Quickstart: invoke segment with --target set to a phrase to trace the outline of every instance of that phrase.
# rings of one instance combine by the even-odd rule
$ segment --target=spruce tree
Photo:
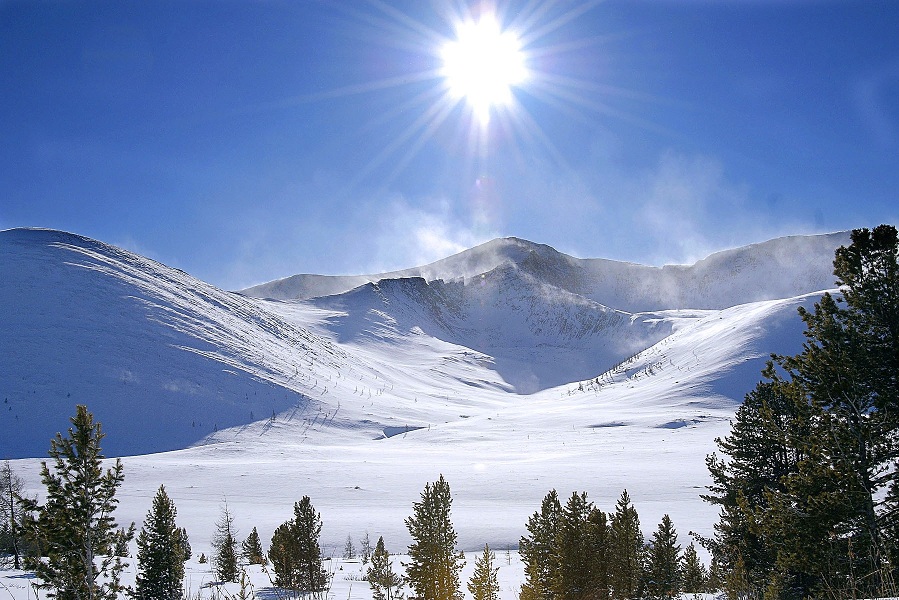
[[[176,525],[175,520],[177,512],[175,505],[161,485],[154,498],[152,506],[137,537],[137,551],[138,570],[134,597],[140,600],[181,600],[183,593],[182,582],[184,575],[184,551],[181,544],[181,532]]]
[[[698,594],[708,591],[708,574],[706,569],[700,560],[694,544],[690,543],[684,551],[681,560],[682,586],[682,592],[689,594]]]
[[[629,599],[642,595],[644,555],[644,542],[636,509],[632,505],[628,493],[624,489],[616,505],[616,509],[610,520],[610,536],[609,545],[610,551],[609,576],[612,598],[619,599]]]
[[[553,584],[558,568],[558,558],[559,554],[557,545],[561,518],[561,507],[556,490],[550,490],[542,501],[540,510],[531,516],[526,525],[528,535],[522,537],[519,543],[519,551],[524,567],[525,581],[521,588],[520,595],[521,600],[553,600]]]
[[[402,577],[393,571],[390,555],[385,546],[383,536],[379,538],[371,558],[371,564],[366,573],[366,577],[372,590],[373,600],[402,600],[401,590],[403,583]]]
[[[212,544],[214,551],[212,557],[212,565],[219,580],[223,582],[237,582],[239,573],[236,531],[234,527],[233,519],[226,502],[222,505],[220,517],[216,525],[216,530],[212,540]]]
[[[36,553],[26,555],[25,566],[34,571],[40,582],[36,587],[49,590],[48,597],[64,600],[113,600],[124,590],[118,577],[124,565],[119,558],[111,556],[117,529],[113,514],[118,502],[114,494],[124,479],[122,463],[118,459],[110,469],[103,473],[100,442],[104,436],[100,423],[95,423],[92,415],[84,405],[78,405],[67,438],[58,433],[51,443],[49,454],[53,462],[52,471],[45,461],[41,468],[42,481],[46,488],[46,501],[42,506],[33,500],[22,500],[22,508],[27,513],[23,529],[27,542],[36,549]]]
[[[255,526],[242,545],[242,554],[247,563],[251,565],[262,565],[265,561],[264,554],[259,536]]]
[[[319,537],[322,525],[320,516],[315,510],[308,496],[304,496],[301,501],[294,504],[294,518],[284,523],[275,530],[269,552],[269,558],[276,576],[276,584],[280,587],[307,594],[319,595],[327,590],[328,576],[323,567],[321,550],[319,544]]]
[[[489,549],[489,545],[485,544],[483,552],[476,560],[474,572],[467,586],[474,600],[498,600],[499,589],[498,576],[499,567],[494,567],[495,561],[495,554]]]
[[[420,501],[413,503],[413,515],[405,520],[408,529],[413,541],[408,550],[410,562],[405,564],[407,582],[412,589],[416,600],[461,600],[463,596],[460,587],[459,574],[464,564],[464,554],[455,550],[457,537],[450,518],[451,502],[450,487],[441,474],[438,481],[433,484],[426,484]]]
[[[653,536],[650,547],[646,583],[646,590],[650,598],[662,599],[677,596],[682,588],[682,581],[680,565],[680,547],[677,543],[677,534],[669,517],[666,513]]]

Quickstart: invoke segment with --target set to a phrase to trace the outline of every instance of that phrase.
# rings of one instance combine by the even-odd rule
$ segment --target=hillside
[[[548,489],[585,490],[606,509],[626,486],[649,528],[667,511],[683,531],[709,532],[715,511],[696,499],[707,480],[704,461],[771,352],[797,352],[803,340],[797,306],[810,306],[819,296],[838,235],[788,238],[717,254],[693,266],[656,268],[566,257],[549,248],[517,240],[500,240],[447,260],[459,277],[373,279],[344,293],[304,300],[266,300],[224,291],[144,257],[77,235],[45,230],[0,231],[0,329],[5,368],[0,373],[0,458],[45,457],[51,435],[65,428],[75,403],[86,403],[104,425],[106,454],[128,456],[119,520],[141,520],[158,483],[165,483],[198,548],[208,544],[220,502],[226,498],[243,532],[255,526],[265,540],[303,494],[311,495],[325,522],[323,542],[338,549],[349,533],[376,532],[399,546],[407,540],[403,520],[424,485],[442,472],[453,486],[455,519],[463,548],[515,546],[524,523]],[[33,490],[39,487],[35,460],[15,461]],[[710,295],[704,307],[676,308],[704,291]],[[670,283],[664,294],[648,285],[640,272]],[[793,266],[782,253],[805,257]],[[646,286],[629,293],[637,280]],[[747,302],[730,303],[745,293]]]

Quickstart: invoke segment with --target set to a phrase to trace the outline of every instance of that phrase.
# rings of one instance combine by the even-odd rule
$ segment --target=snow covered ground
[[[293,503],[307,494],[324,521],[322,540],[326,555],[340,556],[346,537],[383,536],[391,552],[402,552],[410,542],[404,523],[426,483],[444,474],[453,492],[453,517],[461,549],[477,553],[488,542],[501,560],[505,549],[516,547],[527,519],[551,488],[564,500],[574,491],[585,491],[602,510],[610,511],[623,488],[631,494],[647,537],[667,512],[686,546],[689,531],[710,535],[716,513],[698,498],[708,483],[704,458],[727,431],[736,406],[755,383],[770,352],[795,353],[803,343],[797,306],[810,306],[831,283],[829,264],[844,235],[787,238],[715,255],[693,267],[656,269],[606,261],[581,261],[520,240],[498,241],[409,274],[437,278],[380,280],[370,275],[363,286],[335,296],[292,299],[284,283],[281,298],[265,299],[226,292],[140,256],[78,236],[50,231],[14,230],[0,233],[0,352],[10,363],[0,374],[0,459],[8,457],[32,494],[41,492],[38,469],[53,433],[64,429],[76,403],[86,403],[105,427],[107,455],[122,455],[126,473],[116,516],[120,523],[141,522],[159,485],[164,483],[197,555],[207,553],[221,505],[226,501],[243,538],[256,526],[265,546],[275,528],[291,516]],[[369,598],[365,582],[339,583],[332,597]],[[505,587],[515,591],[522,580],[514,557],[501,573]],[[4,574],[0,581],[11,589],[28,579]],[[197,581],[210,581],[198,564],[190,575]],[[315,292],[317,279],[304,278],[305,293]],[[343,282],[328,280],[331,293]]]

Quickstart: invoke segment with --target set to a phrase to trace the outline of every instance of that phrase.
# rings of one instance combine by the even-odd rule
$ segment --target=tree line
[[[58,433],[49,447],[52,466],[42,462],[41,477],[46,490],[44,504],[23,494],[21,482],[6,464],[1,474],[13,507],[4,518],[4,531],[11,534],[17,568],[20,562],[38,576],[36,586],[57,600],[112,600],[126,594],[139,600],[182,600],[185,561],[192,556],[187,531],[176,524],[177,508],[161,484],[136,539],[137,573],[134,588],[123,586],[120,577],[136,527],[120,528],[112,516],[118,503],[115,493],[125,478],[120,459],[104,472],[100,445],[105,433],[84,405],[78,406],[67,436]],[[643,544],[639,520],[625,491],[609,520],[586,499],[586,494],[575,493],[563,509],[555,491],[551,491],[527,524],[529,534],[520,540],[527,580],[521,590],[521,600],[570,600],[635,597],[667,597],[681,590],[701,590],[707,578],[691,544],[682,556],[674,529],[667,514],[650,544]],[[441,474],[437,481],[427,484],[405,523],[413,541],[408,548],[403,577],[397,573],[382,536],[372,552],[366,535],[364,546],[370,563],[365,574],[375,600],[404,600],[406,587],[409,600],[462,600],[460,575],[465,555],[456,549],[457,537],[451,518],[452,499],[449,484]],[[329,588],[331,575],[325,568],[319,538],[323,522],[307,495],[294,504],[293,516],[275,530],[266,553],[255,527],[242,543],[237,542],[231,511],[224,504],[212,542],[214,552],[207,560],[221,582],[238,582],[244,564],[262,564],[273,573],[273,585],[299,594],[322,598]],[[497,600],[499,592],[494,552],[486,544],[466,587],[476,600]]]

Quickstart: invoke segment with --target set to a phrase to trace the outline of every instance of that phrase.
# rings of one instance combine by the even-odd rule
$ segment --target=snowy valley
[[[207,552],[221,503],[227,503],[243,536],[255,526],[265,542],[302,496],[309,495],[323,518],[322,545],[337,556],[347,536],[384,536],[392,552],[402,552],[410,540],[404,522],[425,484],[443,473],[453,490],[453,517],[461,549],[474,553],[487,541],[497,552],[516,547],[526,522],[548,490],[583,491],[605,511],[627,487],[647,534],[667,512],[687,544],[687,531],[709,534],[717,512],[698,498],[709,481],[704,460],[772,353],[798,352],[803,338],[797,307],[810,306],[833,284],[832,253],[849,240],[848,233],[783,238],[717,253],[693,265],[654,267],[597,259],[577,259],[545,246],[513,238],[496,240],[429,265],[387,274],[346,277],[298,275],[238,292],[227,292],[142,256],[77,235],[49,230],[16,229],[0,232],[0,354],[5,358],[0,377],[0,459],[10,459],[33,493],[40,490],[38,468],[56,431],[65,431],[76,404],[86,404],[104,426],[106,456],[124,456],[125,474],[117,520],[140,524],[160,483],[165,484],[197,553]],[[340,593],[367,599],[367,586],[361,581]]]

